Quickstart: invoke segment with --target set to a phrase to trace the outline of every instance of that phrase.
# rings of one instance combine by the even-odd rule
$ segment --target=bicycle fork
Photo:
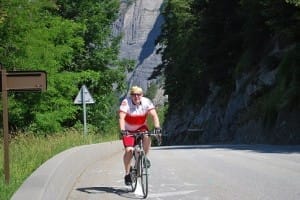
[[[136,169],[136,176],[138,177],[142,176],[141,172],[141,170],[142,172],[141,167],[144,167],[141,164],[142,161],[141,160],[143,156],[143,152],[144,153],[142,149],[138,146],[136,146],[135,149],[134,154],[135,164],[134,168]]]

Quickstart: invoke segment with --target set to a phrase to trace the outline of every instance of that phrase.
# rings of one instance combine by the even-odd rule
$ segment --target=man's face
[[[141,99],[142,95],[141,93],[133,93],[131,94],[131,98],[133,102],[133,103],[137,105],[141,103]]]

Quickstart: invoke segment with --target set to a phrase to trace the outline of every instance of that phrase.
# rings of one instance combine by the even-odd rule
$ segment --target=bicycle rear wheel
[[[146,160],[146,156],[145,155],[143,156],[142,157],[140,161],[141,172],[140,176],[141,175],[140,179],[141,177],[141,184],[144,197],[145,198],[147,197],[148,193],[148,168],[146,162],[145,164]]]

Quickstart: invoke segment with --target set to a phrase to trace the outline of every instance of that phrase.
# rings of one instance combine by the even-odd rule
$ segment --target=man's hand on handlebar
[[[161,146],[162,140],[162,136],[161,138],[162,134],[162,129],[160,128],[154,128],[154,131],[153,131],[157,140],[159,146],[160,144]]]
[[[158,135],[162,133],[162,129],[160,128],[154,128],[154,134],[157,134]]]
[[[126,130],[121,130],[120,133],[120,139],[124,136],[128,135],[128,131]]]

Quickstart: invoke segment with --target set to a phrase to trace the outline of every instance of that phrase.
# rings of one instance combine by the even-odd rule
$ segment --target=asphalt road
[[[162,147],[153,147],[149,155],[152,163],[149,180],[149,195],[147,199],[160,200],[190,200],[296,200],[300,200],[300,146],[272,146],[258,145],[254,146],[240,145],[214,145],[210,146],[184,146]],[[128,187],[124,185],[123,178],[122,152],[119,152],[106,159],[95,162],[86,168],[84,172],[79,176],[68,196],[68,200],[119,199],[139,199],[141,192],[139,186],[135,193],[129,192]]]

